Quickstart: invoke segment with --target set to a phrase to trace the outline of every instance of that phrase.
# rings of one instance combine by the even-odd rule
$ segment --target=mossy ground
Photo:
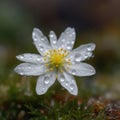
[[[92,85],[88,87],[86,84],[86,80],[82,81],[77,78],[76,77],[77,84],[79,88],[79,92],[78,96],[73,96],[69,94],[66,90],[60,88],[63,88],[56,82],[49,90],[45,95],[38,96],[35,92],[36,78],[30,77],[22,77],[13,73],[9,76],[9,84],[5,82],[1,83],[5,83],[0,86],[1,93],[0,98],[1,98],[0,105],[0,119],[3,120],[119,120],[120,118],[120,107],[119,100],[114,100],[111,98],[109,99],[105,97],[106,91],[99,88],[98,86]]]

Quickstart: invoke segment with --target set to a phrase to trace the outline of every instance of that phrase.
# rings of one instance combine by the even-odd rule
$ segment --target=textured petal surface
[[[90,58],[92,56],[92,52],[95,48],[97,46],[93,43],[89,43],[89,44],[82,45],[79,47],[73,50],[68,57],[70,57],[71,61],[76,62],[85,61],[83,60]]]
[[[35,28],[34,28],[32,33],[32,37],[35,45],[37,49],[41,55],[45,55],[43,54],[48,51],[50,48],[51,50],[51,47],[47,39],[39,29]]]
[[[37,64],[43,63],[47,62],[43,60],[45,59],[41,56],[36,54],[26,53],[24,54],[23,54],[16,56],[17,59],[23,61],[23,62],[36,63]]]
[[[58,75],[58,80],[63,87],[68,90],[71,94],[76,95],[78,94],[78,90],[74,77],[68,73],[64,71],[63,73],[59,72]]]
[[[82,62],[75,64],[71,65],[67,66],[69,65],[65,65],[65,68],[68,72],[69,73],[76,76],[90,76],[95,74],[96,72],[94,68],[90,65],[86,63],[80,63]]]
[[[43,74],[47,71],[46,67],[43,65],[38,65],[27,63],[23,63],[19,65],[14,69],[15,72],[21,75],[32,76],[37,76]]]
[[[54,31],[50,31],[49,37],[50,39],[50,41],[52,48],[57,48],[57,39],[56,35]]]
[[[41,95],[45,93],[51,85],[55,82],[56,78],[56,73],[54,72],[51,72],[47,73],[39,77],[37,81],[36,87],[36,91],[38,95]]]
[[[75,40],[76,35],[75,32],[74,28],[71,28],[69,27],[63,32],[58,40],[58,48],[64,48],[66,50],[71,51],[73,47]]]

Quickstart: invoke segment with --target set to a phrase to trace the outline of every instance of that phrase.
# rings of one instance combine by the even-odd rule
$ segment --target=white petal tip
[[[77,86],[72,89],[71,90],[71,85],[70,87],[70,91],[69,91],[72,95],[77,96],[78,94],[78,90]]]
[[[20,71],[18,67],[17,66],[14,70],[14,72],[15,72],[20,75],[24,75],[24,73]]]
[[[75,32],[75,29],[71,27],[67,27],[66,30],[66,31],[70,32],[68,31]]]
[[[17,55],[16,58],[19,59],[19,55]]]
[[[92,74],[92,75],[96,74],[96,70],[94,68],[91,70]]]
[[[38,95],[42,95],[46,93],[46,91],[42,90],[41,90],[38,88],[36,88],[36,94]]]
[[[33,28],[33,31],[39,30],[39,28]]]
[[[22,55],[18,55],[15,57],[19,60],[21,60],[25,57]]]
[[[91,48],[92,52],[96,47],[96,44],[94,43],[90,43]]]

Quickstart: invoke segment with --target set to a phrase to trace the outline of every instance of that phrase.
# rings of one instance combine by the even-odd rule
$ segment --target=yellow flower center
[[[49,62],[45,65],[50,68],[49,69],[49,70],[53,70],[54,67],[59,68],[59,67],[64,65],[65,62],[69,64],[70,64],[70,60],[68,58],[67,60],[65,59],[66,57],[69,53],[69,52],[62,48],[58,49],[49,50],[46,54],[45,53],[44,60],[48,60]]]

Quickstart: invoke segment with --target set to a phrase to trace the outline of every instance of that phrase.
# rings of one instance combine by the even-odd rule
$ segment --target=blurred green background
[[[95,76],[92,77],[76,78],[77,80],[80,95],[91,90],[93,92],[89,95],[91,96],[95,94],[99,96],[100,94],[106,98],[111,99],[120,99],[120,37],[120,0],[0,0],[0,103],[11,100],[19,99],[24,101],[24,97],[28,99],[38,97],[35,92],[36,77],[22,77],[16,74],[13,70],[16,65],[20,63],[15,57],[16,55],[24,53],[38,53],[36,49],[32,43],[32,38],[31,36],[33,28],[36,27],[40,28],[46,36],[48,35],[50,30],[54,30],[59,38],[61,32],[63,32],[65,28],[69,26],[75,28],[77,37],[75,47],[85,43],[94,42],[96,45],[96,49],[94,53],[94,57],[86,61],[94,66],[97,72]],[[51,92],[55,89],[54,92],[59,93],[57,89],[64,93],[64,92],[59,85],[55,85],[50,88],[50,94],[56,94]],[[82,93],[80,89],[84,89]],[[81,96],[84,98],[85,95]]]

